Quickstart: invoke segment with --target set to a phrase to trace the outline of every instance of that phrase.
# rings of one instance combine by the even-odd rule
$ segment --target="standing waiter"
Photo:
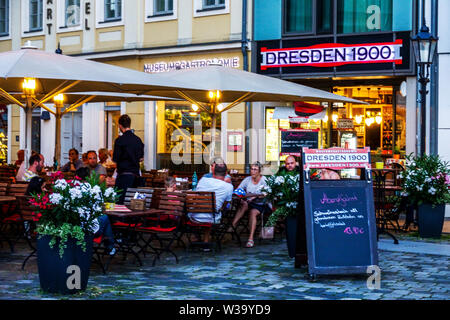
[[[119,189],[123,190],[120,196],[118,203],[123,204],[127,188],[138,187],[140,182],[140,169],[139,162],[143,161],[144,153],[144,145],[139,137],[136,136],[130,128],[131,120],[127,114],[123,114],[118,120],[119,128],[122,133],[122,135],[115,140],[113,156],[113,160],[117,165],[117,176],[115,186]]]

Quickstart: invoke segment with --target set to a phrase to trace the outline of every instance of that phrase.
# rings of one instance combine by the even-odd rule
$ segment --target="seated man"
[[[87,152],[87,161],[88,165],[87,166],[89,169],[91,174],[93,170],[96,174],[100,176],[100,183],[102,183],[105,181],[107,174],[106,168],[99,164],[97,159],[97,155],[95,151],[92,150]]]
[[[300,168],[297,164],[296,158],[294,156],[290,155],[285,159],[285,165],[279,169],[277,174],[284,174],[290,172],[301,173]]]
[[[215,193],[216,209],[215,220],[214,222],[214,218],[213,213],[189,213],[188,217],[192,220],[199,223],[218,223],[221,218],[221,213],[220,211],[225,201],[231,201],[233,192],[233,188],[232,184],[224,181],[226,176],[227,168],[223,162],[222,164],[216,164],[214,167],[213,177],[207,177],[203,176],[198,183],[196,191],[206,191]],[[206,230],[204,242],[209,242],[210,230]]]
[[[25,170],[21,179],[22,181],[26,181],[29,182],[33,177],[38,176],[44,167],[44,158],[42,154],[35,154],[30,157],[29,162],[29,168]]]
[[[79,153],[77,149],[73,148],[69,150],[69,162],[64,165],[61,169],[62,172],[74,172],[84,165],[82,160],[79,159]]]
[[[225,166],[225,163],[222,157],[213,157],[210,163],[211,171],[211,172],[204,175],[203,176],[203,177],[212,178],[213,176],[214,168],[216,164],[224,164]],[[230,175],[226,174],[224,181],[228,183],[230,183],[232,182],[231,177]]]

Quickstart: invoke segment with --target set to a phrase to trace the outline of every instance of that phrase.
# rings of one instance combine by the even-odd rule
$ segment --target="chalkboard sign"
[[[313,275],[318,274],[328,274],[367,273],[367,267],[378,264],[375,213],[373,199],[373,188],[369,169],[367,169],[365,162],[361,162],[361,166],[365,167],[367,173],[364,180],[309,180],[309,170],[313,167],[319,167],[319,163],[314,163],[315,158],[310,157],[312,162],[305,161],[306,155],[312,155],[312,151],[318,156],[322,154],[332,159],[329,163],[336,169],[339,164],[336,159],[339,155],[338,151],[334,152],[330,149],[326,150],[311,150],[306,149],[303,158],[304,169],[303,174],[304,204],[307,248],[309,273]],[[349,151],[346,155],[342,149],[342,157],[351,158],[356,155],[363,155],[365,150]],[[343,167],[346,168],[346,164],[342,163]]]
[[[306,147],[309,148],[318,148],[318,130],[307,130],[301,129],[295,130],[281,130],[281,150],[280,155],[291,155],[300,156],[302,148]]]

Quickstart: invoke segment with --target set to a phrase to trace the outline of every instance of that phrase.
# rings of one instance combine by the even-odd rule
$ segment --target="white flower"
[[[49,200],[52,204],[56,204],[56,205],[60,203],[60,202],[63,198],[64,197],[60,194],[58,193],[54,193],[49,196]]]
[[[82,198],[82,192],[80,188],[78,187],[74,187],[76,188],[71,188],[69,192],[72,199],[75,199]]]
[[[437,190],[435,188],[431,187],[429,190],[429,193],[433,195],[435,194]]]
[[[285,180],[283,176],[279,176],[275,179],[275,183],[279,185],[284,184],[285,182]]]
[[[409,195],[408,192],[401,192],[401,196],[406,197]]]
[[[105,191],[105,197],[109,197],[108,198],[112,196],[113,197],[117,196],[116,195],[116,193],[113,188],[109,187],[111,188],[107,188]]]
[[[90,192],[91,190],[91,185],[88,183],[82,183],[81,186],[81,191],[84,192]]]
[[[63,179],[59,179],[55,182],[54,187],[54,188],[59,189],[64,189],[66,188],[68,184],[67,184],[66,180]]]
[[[427,183],[428,183],[432,181],[432,179],[428,177],[425,179],[426,184]]]
[[[421,186],[416,186],[416,188],[418,191],[422,191],[423,189],[423,187]]]
[[[91,192],[95,194],[101,193],[101,190],[99,186],[97,185],[95,186],[91,189]]]

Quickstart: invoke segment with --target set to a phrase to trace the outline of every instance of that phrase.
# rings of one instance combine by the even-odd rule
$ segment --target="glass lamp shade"
[[[432,36],[427,26],[423,25],[419,33],[415,36],[411,38],[412,43],[414,50],[416,63],[421,64],[428,64],[428,65],[432,64],[437,44],[437,38]]]

